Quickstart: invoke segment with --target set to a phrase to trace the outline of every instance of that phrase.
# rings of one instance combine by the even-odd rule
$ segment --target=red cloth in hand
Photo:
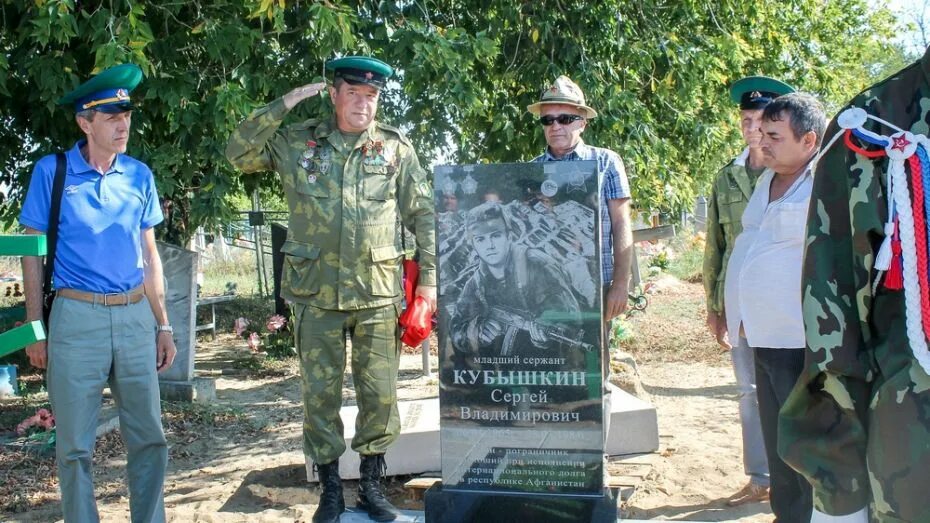
[[[406,307],[399,317],[399,324],[403,332],[401,339],[403,343],[411,347],[418,347],[429,337],[432,326],[431,318],[432,314],[425,298],[415,296],[419,271],[418,264],[412,260],[405,260],[403,264],[404,272],[404,281],[403,285],[406,299]]]

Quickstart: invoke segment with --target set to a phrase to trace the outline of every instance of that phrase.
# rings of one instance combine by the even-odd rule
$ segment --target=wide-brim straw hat
[[[539,116],[543,105],[561,104],[576,107],[582,110],[586,119],[596,118],[597,113],[594,109],[586,105],[584,94],[578,85],[573,82],[566,76],[563,75],[558,77],[554,83],[543,91],[538,102],[527,106],[527,111],[535,116]]]

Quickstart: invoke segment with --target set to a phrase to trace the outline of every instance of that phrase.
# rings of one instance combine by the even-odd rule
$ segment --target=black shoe
[[[361,456],[360,471],[357,508],[366,511],[372,520],[380,522],[394,521],[399,515],[399,511],[385,498],[380,480],[386,471],[386,466],[383,454],[375,455]]]
[[[341,480],[339,473],[339,464],[338,459],[328,464],[314,464],[313,469],[317,473],[321,489],[319,505],[312,518],[312,523],[338,523],[341,514],[345,511],[345,505]]]

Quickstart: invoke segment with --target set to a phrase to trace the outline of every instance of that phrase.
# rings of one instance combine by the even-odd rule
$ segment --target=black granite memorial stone
[[[595,162],[533,163],[437,167],[434,180],[439,266],[439,321],[441,438],[443,487],[427,496],[427,517],[451,510],[482,511],[481,492],[526,509],[543,506],[524,497],[544,496],[566,509],[574,521],[587,521],[610,496],[604,489],[603,450],[602,298],[599,253],[599,197]]]

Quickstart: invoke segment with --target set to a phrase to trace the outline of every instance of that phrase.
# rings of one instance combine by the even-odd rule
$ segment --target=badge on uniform
[[[331,154],[329,148],[325,146],[320,150],[317,142],[309,139],[306,143],[306,148],[300,155],[298,162],[301,167],[308,172],[307,181],[310,183],[316,183],[319,175],[325,175],[329,170],[331,166],[330,158]]]
[[[384,155],[384,143],[380,140],[373,140],[369,139],[361,148],[363,165],[370,166],[379,166],[386,165],[387,161]]]

